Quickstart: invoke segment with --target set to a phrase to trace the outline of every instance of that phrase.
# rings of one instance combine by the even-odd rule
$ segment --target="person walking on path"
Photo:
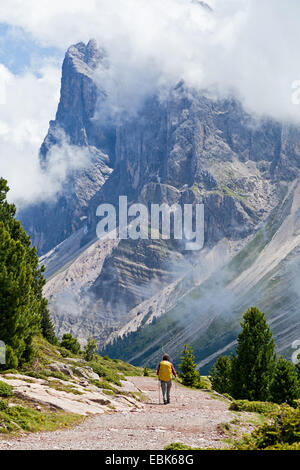
[[[163,399],[165,405],[170,403],[170,395],[172,384],[172,373],[176,379],[177,375],[173,365],[170,361],[170,359],[169,355],[165,354],[163,357],[163,359],[158,366],[157,370],[157,374],[161,384]]]

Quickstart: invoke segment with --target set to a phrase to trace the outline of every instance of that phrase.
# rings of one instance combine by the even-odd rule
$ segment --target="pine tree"
[[[55,331],[54,325],[47,307],[47,302],[45,302],[43,312],[42,310],[41,317],[41,331],[44,338],[50,343],[54,345],[58,344],[58,341],[56,336]]]
[[[223,394],[227,394],[231,395],[232,391],[231,379],[232,369],[232,359],[227,356],[219,356],[212,369],[210,374],[210,378],[212,385],[213,390],[219,393]]]
[[[269,388],[276,361],[274,342],[271,331],[266,321],[265,316],[258,308],[254,307],[245,312],[241,325],[242,330],[238,337],[238,344],[235,356],[232,363],[232,394],[235,399],[245,399],[257,401],[266,401],[269,397]]]
[[[22,359],[27,360],[29,356],[32,335],[38,331],[40,318],[38,312],[38,303],[35,297],[33,286],[33,275],[31,267],[27,260],[26,250],[19,241],[14,241],[10,236],[3,223],[0,221],[0,310],[1,314],[0,319],[0,338],[6,345],[6,365],[2,368],[16,368]]]
[[[280,356],[276,366],[273,378],[270,386],[271,400],[276,403],[280,404],[287,403],[292,406],[294,405],[296,399],[300,398],[300,386],[297,372],[296,368],[293,363],[287,360]]]
[[[84,356],[86,361],[92,361],[94,357],[97,352],[97,344],[95,339],[91,337],[92,338],[89,338],[87,343],[85,347],[84,348]]]
[[[42,291],[45,281],[43,276],[44,268],[40,268],[36,249],[31,247],[30,237],[26,234],[19,221],[15,220],[16,209],[14,205],[7,202],[6,196],[9,189],[5,180],[0,177],[0,339],[6,343],[6,364],[1,368],[12,368],[17,367],[19,363],[30,360],[32,353],[32,337],[40,330],[41,313],[44,306],[44,302]]]
[[[200,375],[196,369],[196,365],[194,361],[194,357],[192,348],[184,344],[184,349],[182,352],[182,358],[181,356],[182,361],[179,367],[183,385],[192,387],[198,385],[200,380]]]
[[[80,349],[80,345],[77,339],[73,337],[70,333],[67,333],[63,335],[62,340],[60,344],[60,346],[70,351],[74,354],[78,354],[81,352]]]

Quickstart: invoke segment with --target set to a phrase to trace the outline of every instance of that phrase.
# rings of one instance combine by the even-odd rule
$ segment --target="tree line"
[[[210,377],[213,389],[221,394],[229,396],[237,400],[262,401],[269,401],[280,404],[287,403],[292,406],[296,406],[296,400],[300,398],[300,365],[296,365],[281,356],[277,357],[273,336],[264,314],[257,307],[252,307],[244,314],[240,333],[237,340],[236,352],[229,356],[219,356],[211,370]],[[200,376],[197,371],[192,349],[185,345],[180,366],[182,380],[184,385],[198,387],[200,382]]]
[[[47,306],[47,302],[42,293],[45,280],[43,275],[44,267],[40,268],[36,248],[31,246],[31,240],[22,227],[20,222],[15,218],[16,212],[16,206],[7,202],[7,194],[9,190],[6,179],[0,178],[0,338],[6,345],[6,364],[0,366],[2,368],[9,368],[13,369],[31,360],[33,354],[32,337],[40,331],[50,342],[55,342],[56,338],[54,329]]]
[[[7,202],[7,181],[0,177],[0,340],[6,344],[6,364],[0,365],[1,369],[13,369],[31,361],[33,356],[32,339],[35,334],[42,334],[51,344],[58,344],[53,324],[47,306],[47,301],[43,296],[43,288],[45,284],[44,267],[40,266],[36,248],[31,246],[31,240],[15,217],[16,206]],[[236,352],[230,356],[221,356],[216,360],[210,375],[213,389],[222,394],[227,394],[236,399],[244,399],[254,401],[270,401],[293,404],[300,396],[300,367],[276,354],[274,340],[264,314],[254,307],[245,312],[241,325],[242,329],[238,337]],[[192,349],[185,345],[180,366],[182,380],[185,385],[201,387],[201,377],[197,371]],[[63,337],[60,345],[76,354],[81,350],[77,340],[67,333]],[[97,347],[95,340],[90,338],[83,352],[88,361],[95,354]]]

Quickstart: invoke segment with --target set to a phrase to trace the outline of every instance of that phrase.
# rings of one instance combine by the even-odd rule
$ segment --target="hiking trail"
[[[211,394],[198,390],[189,389],[177,384],[176,390],[173,382],[170,405],[158,404],[158,380],[148,377],[128,377],[148,398],[143,409],[134,409],[98,415],[86,419],[75,428],[63,430],[30,434],[19,437],[11,437],[3,436],[0,440],[0,449],[42,450],[46,449],[61,450],[77,449],[94,450],[161,450],[172,442],[181,442],[190,446],[203,448],[210,447],[216,448],[225,447],[222,441],[226,436],[220,425],[224,423],[229,423],[237,416],[228,409],[228,402],[213,398]]]

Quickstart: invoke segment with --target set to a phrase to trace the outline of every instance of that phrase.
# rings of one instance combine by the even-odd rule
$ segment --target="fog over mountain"
[[[94,38],[99,47],[106,51],[106,59],[97,69],[94,79],[98,87],[106,90],[108,95],[105,107],[95,108],[95,117],[102,120],[130,118],[138,112],[147,98],[156,93],[162,100],[181,79],[187,86],[197,90],[209,89],[211,94],[220,98],[236,97],[243,105],[244,109],[260,118],[267,116],[280,121],[299,123],[300,109],[291,99],[296,92],[291,86],[300,78],[298,60],[299,29],[297,22],[299,15],[299,1],[290,0],[288,9],[280,0],[272,0],[272,12],[268,0],[209,0],[209,9],[204,2],[184,0],[149,1],[145,0],[110,0],[62,2],[55,0],[45,9],[41,3],[34,0],[11,0],[0,5],[0,21],[10,25],[10,37],[23,36],[49,50],[53,48],[63,54],[70,45]],[[0,83],[5,83],[7,107],[1,107],[0,126],[0,149],[5,154],[9,152],[10,158],[1,160],[0,171],[10,182],[11,190],[10,196],[20,207],[38,201],[55,200],[68,173],[81,164],[81,158],[67,164],[63,156],[69,149],[53,148],[53,161],[60,161],[59,170],[53,171],[50,177],[44,179],[39,167],[38,155],[40,144],[46,131],[49,120],[54,118],[58,98],[60,65],[57,56],[32,60],[23,73],[15,75],[4,65],[0,67]],[[14,171],[15,167],[20,167],[20,173]],[[25,171],[29,165],[32,171]]]
[[[0,150],[6,157],[0,161],[0,173],[10,181],[12,200],[18,204],[18,216],[37,247],[48,278],[45,291],[58,333],[71,332],[84,343],[89,336],[95,336],[101,350],[138,364],[154,366],[163,349],[168,349],[176,363],[184,343],[193,345],[198,366],[207,370],[220,352],[233,350],[242,312],[253,304],[264,310],[272,326],[278,350],[290,358],[292,343],[300,337],[299,297],[298,293],[299,225],[300,113],[298,44],[300,39],[298,21],[300,6],[297,0],[289,0],[289,7],[279,0],[263,0],[211,0],[207,2],[183,0],[136,0],[52,2],[46,12],[41,2],[27,0],[28,10],[16,0],[0,5],[0,20],[10,25],[15,34],[27,35],[41,47],[53,48],[66,54],[62,66],[57,55],[39,60],[21,74],[15,74],[2,64],[0,68],[6,106],[0,109]],[[186,252],[184,240],[97,240],[97,207],[103,202],[117,207],[121,195],[127,196],[129,204],[205,204],[204,248],[200,251]]]
[[[219,97],[210,89],[200,90],[183,80],[168,88],[159,88],[139,97],[129,110],[114,107],[107,81],[101,79],[107,73],[111,80],[109,55],[94,39],[85,44],[81,42],[68,48],[62,68],[61,94],[56,119],[52,121],[40,151],[41,170],[46,176],[51,170],[53,153],[67,145],[90,157],[81,167],[70,169],[57,199],[32,205],[20,213],[21,220],[37,246],[47,269],[48,282],[45,289],[59,334],[69,330],[83,342],[91,335],[96,337],[100,348],[138,364],[154,365],[163,348],[168,347],[176,361],[185,341],[193,345],[199,366],[208,368],[218,353],[232,350],[242,312],[253,303],[262,307],[272,323],[278,348],[286,354],[290,353],[292,343],[299,335],[298,292],[291,280],[297,271],[299,195],[299,126],[252,113],[235,96]],[[120,195],[127,195],[129,202],[181,204],[203,203],[205,207],[205,247],[199,252],[185,252],[182,243],[172,240],[96,240],[96,209],[101,202],[117,205]]]

